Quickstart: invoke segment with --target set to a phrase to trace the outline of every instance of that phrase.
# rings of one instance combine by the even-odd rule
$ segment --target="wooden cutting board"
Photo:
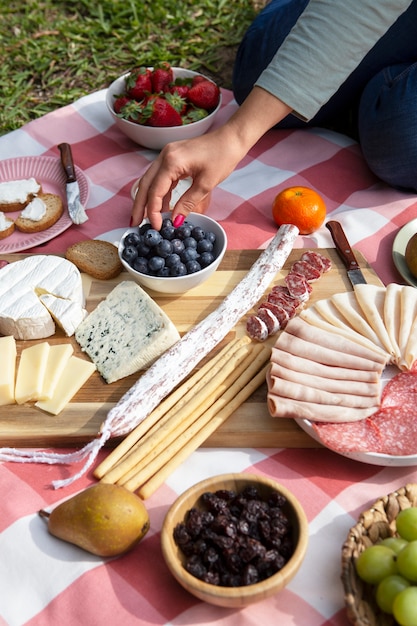
[[[97,433],[109,410],[133,384],[137,379],[138,373],[109,385],[96,372],[58,417],[46,414],[29,404],[0,407],[0,447],[62,447],[80,445],[92,439]],[[319,446],[291,419],[274,419],[269,415],[266,404],[266,383],[254,393],[204,444],[208,447],[315,447]],[[232,251],[227,251],[220,268],[206,283],[180,296],[169,296],[148,292],[170,317],[182,335],[216,308],[224,298],[244,276],[260,254],[259,250]],[[333,268],[313,284],[313,290],[309,303],[352,288],[335,248],[319,250],[331,259]],[[130,279],[130,275],[124,272],[116,279],[102,282],[83,275],[87,309],[91,311],[119,282]],[[368,283],[380,285],[381,281],[359,252],[355,251]],[[271,284],[280,284],[293,263],[306,250],[294,249],[282,270]],[[60,330],[54,336],[46,339],[50,344],[71,342],[77,355],[82,354],[74,338],[67,338]],[[225,339],[222,345],[236,335],[245,334],[245,317]],[[13,262],[27,255],[2,255],[1,258]],[[18,358],[22,349],[36,342],[18,341]],[[115,439],[108,445],[116,445],[119,441]]]

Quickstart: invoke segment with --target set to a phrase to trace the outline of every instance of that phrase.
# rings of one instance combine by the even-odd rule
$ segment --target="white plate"
[[[417,217],[403,226],[398,232],[394,240],[392,254],[394,263],[398,271],[406,282],[413,287],[417,287],[417,279],[411,274],[405,261],[405,250],[409,240],[417,231]]]
[[[65,190],[66,178],[59,158],[48,156],[35,156],[31,157],[22,157],[0,161],[0,182],[34,177],[41,185],[44,192],[60,195],[66,205],[66,195]],[[23,233],[16,231],[11,235],[0,242],[0,250],[1,254],[20,252],[47,242],[63,232],[73,224],[66,210],[61,218],[52,226],[46,230],[36,233]],[[76,174],[80,189],[80,196],[83,206],[87,202],[89,190],[88,181],[81,169],[75,166]],[[10,219],[15,219],[19,216],[19,212],[11,212],[6,214]]]
[[[327,446],[323,443],[313,427],[311,421],[304,419],[295,419],[296,423],[311,437],[317,442],[340,455],[356,461],[373,465],[389,467],[396,467],[417,466],[417,455],[395,456],[380,453],[364,452],[341,452]]]

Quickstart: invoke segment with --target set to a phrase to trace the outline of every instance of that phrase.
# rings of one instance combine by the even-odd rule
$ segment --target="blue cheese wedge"
[[[111,383],[148,367],[164,352],[180,339],[180,335],[170,319],[155,302],[139,285],[132,281],[124,281],[115,287],[108,295],[87,317],[76,329],[75,338],[81,348],[90,358],[105,381]]]

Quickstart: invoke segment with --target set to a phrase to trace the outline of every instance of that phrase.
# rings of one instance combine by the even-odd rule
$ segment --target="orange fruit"
[[[324,200],[317,192],[310,188],[301,186],[293,186],[283,190],[275,197],[272,207],[272,216],[277,225],[290,224],[297,226],[301,235],[309,234],[320,228],[326,217],[326,206]]]

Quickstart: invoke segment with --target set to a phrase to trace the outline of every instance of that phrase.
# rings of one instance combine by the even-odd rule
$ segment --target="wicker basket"
[[[396,517],[400,510],[413,506],[417,506],[417,484],[411,483],[393,493],[381,498],[375,502],[372,508],[362,513],[356,525],[351,528],[342,549],[342,581],[344,589],[346,610],[349,621],[356,626],[393,626],[397,623],[393,617],[380,611],[376,604],[374,597],[374,588],[370,585],[363,583],[356,574],[355,561],[359,554],[367,547],[389,536],[396,535]]]

